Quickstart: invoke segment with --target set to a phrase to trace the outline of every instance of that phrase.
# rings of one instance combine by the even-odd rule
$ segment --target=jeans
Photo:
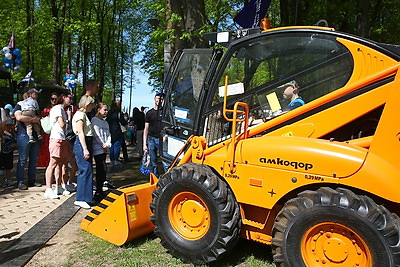
[[[93,201],[93,180],[92,157],[92,143],[93,137],[85,137],[86,145],[89,151],[90,155],[89,159],[87,160],[84,159],[84,155],[83,148],[80,142],[79,137],[76,137],[73,149],[75,156],[76,162],[78,166],[77,186],[76,195],[76,201],[80,201],[91,202]]]
[[[115,161],[119,159],[120,152],[122,144],[120,140],[117,140],[112,143],[110,150],[110,159],[111,161]]]
[[[28,175],[28,184],[34,184],[36,181],[36,170],[39,154],[40,148],[40,144],[39,140],[34,143],[29,143],[29,136],[26,134],[19,134],[17,137],[17,141],[19,157],[17,167],[16,173],[17,183],[24,183],[24,175],[25,165],[27,160],[29,156]]]
[[[96,163],[96,192],[103,192],[102,188],[104,183],[106,179],[107,168],[106,161],[106,153],[101,154],[95,155],[94,154],[94,158]]]
[[[157,158],[157,154],[159,149],[159,138],[148,136],[147,139],[147,144],[148,152],[150,156],[151,169],[150,169],[156,177],[159,177],[158,166]]]

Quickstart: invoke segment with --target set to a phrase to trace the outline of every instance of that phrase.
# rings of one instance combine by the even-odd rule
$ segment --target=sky
[[[131,111],[134,107],[138,107],[140,109],[141,106],[145,106],[151,108],[154,106],[154,94],[151,90],[153,89],[147,84],[148,80],[148,76],[144,73],[138,68],[135,72],[135,76],[138,81],[133,87],[132,93],[131,106]],[[122,109],[128,112],[129,107],[130,91],[129,87],[124,89],[124,93],[122,99]],[[132,116],[132,111],[128,113]]]

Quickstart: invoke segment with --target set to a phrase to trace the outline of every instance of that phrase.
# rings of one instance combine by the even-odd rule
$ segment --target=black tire
[[[357,195],[348,189],[335,189],[325,187],[314,191],[305,191],[299,194],[297,198],[292,199],[287,202],[276,218],[272,233],[272,248],[274,260],[278,266],[337,266],[339,261],[340,266],[354,266],[361,257],[363,263],[358,262],[360,266],[400,266],[400,220],[398,216],[388,211],[385,207],[378,205],[369,197]],[[347,249],[342,251],[349,254],[342,257],[338,251],[331,253],[333,246],[329,245],[331,240],[335,240],[343,246],[338,250]],[[357,247],[361,254],[355,253],[351,254]]]
[[[219,259],[233,248],[237,242],[240,234],[241,223],[239,207],[232,193],[223,180],[218,177],[208,166],[194,163],[188,163],[173,168],[170,172],[166,173],[159,181],[156,188],[153,192],[153,199],[150,206],[153,213],[151,220],[155,227],[154,233],[160,237],[162,245],[174,256],[186,262],[190,262],[196,264],[203,264],[215,261]],[[174,209],[176,199],[182,195],[186,195],[199,197],[195,202],[197,206],[200,202],[205,211],[200,209],[199,214],[206,214],[207,218],[202,226],[188,223],[188,228],[192,227],[199,232],[204,226],[204,233],[192,236],[186,236],[182,228],[176,227],[177,224],[186,226],[186,222],[189,216],[182,216],[182,220],[177,220],[175,214],[182,215],[176,211],[181,209]],[[183,211],[185,206],[191,203],[184,199],[181,206]]]

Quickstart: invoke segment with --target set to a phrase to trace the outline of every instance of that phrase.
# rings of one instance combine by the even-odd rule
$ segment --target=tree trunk
[[[200,34],[200,30],[204,27],[205,21],[205,9],[204,0],[200,1],[187,1],[185,11],[186,11],[185,22],[185,32],[188,33],[191,38],[189,41],[190,48],[205,48],[207,45],[207,41],[204,39],[202,34]]]
[[[31,52],[31,44],[33,44],[32,34],[31,27],[33,24],[33,10],[32,6],[33,4],[31,0],[27,0],[25,1],[26,7],[26,26],[27,30],[26,39],[26,61],[27,71],[29,71],[33,69],[33,62]]]
[[[288,0],[280,0],[280,10],[281,22],[281,26],[286,26],[290,25],[289,16],[289,7]]]
[[[369,0],[357,0],[358,13],[357,20],[357,34],[366,38],[369,38],[370,34],[369,15],[370,4]]]
[[[63,22],[61,22],[60,18],[65,18],[65,12],[66,0],[61,0],[60,3],[57,3],[57,0],[51,0],[50,3],[52,16],[55,22],[53,33],[53,78],[58,85],[61,81],[62,55],[63,33],[63,28],[64,30]]]

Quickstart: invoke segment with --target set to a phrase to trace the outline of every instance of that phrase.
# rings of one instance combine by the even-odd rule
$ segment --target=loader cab
[[[256,122],[271,122],[271,127],[258,134],[264,134],[305,119],[325,110],[373,89],[374,87],[352,93],[345,97],[329,97],[340,89],[347,88],[369,74],[363,68],[368,62],[368,57],[355,63],[356,52],[366,53],[368,46],[387,54],[391,53],[382,47],[378,48],[376,43],[325,28],[312,27],[310,28],[287,28],[250,35],[231,42],[221,58],[222,50],[185,50],[180,55],[170,75],[171,78],[165,88],[167,97],[165,105],[164,128],[168,137],[163,145],[163,153],[172,159],[184,142],[191,134],[205,136],[209,147],[229,139],[232,132],[231,124],[226,122],[222,114],[225,77],[228,76],[227,108],[232,107],[236,101],[248,103],[252,119]],[[349,130],[342,125],[356,123],[358,118],[367,121],[373,121],[376,125],[368,124],[368,133],[372,135],[384,107],[380,106],[371,111],[355,116],[352,122],[340,122],[340,118],[333,118],[332,129],[325,127],[324,132],[313,137],[340,140],[349,140],[351,135]],[[293,99],[285,98],[283,94],[286,84],[295,82],[298,86],[297,93],[305,103],[302,113],[287,107]],[[285,120],[280,119],[282,115],[289,114],[296,114]],[[358,43],[362,44],[362,49],[357,47]],[[336,129],[335,135],[329,135]],[[386,60],[382,66],[391,60]],[[321,98],[325,101],[322,106]]]

